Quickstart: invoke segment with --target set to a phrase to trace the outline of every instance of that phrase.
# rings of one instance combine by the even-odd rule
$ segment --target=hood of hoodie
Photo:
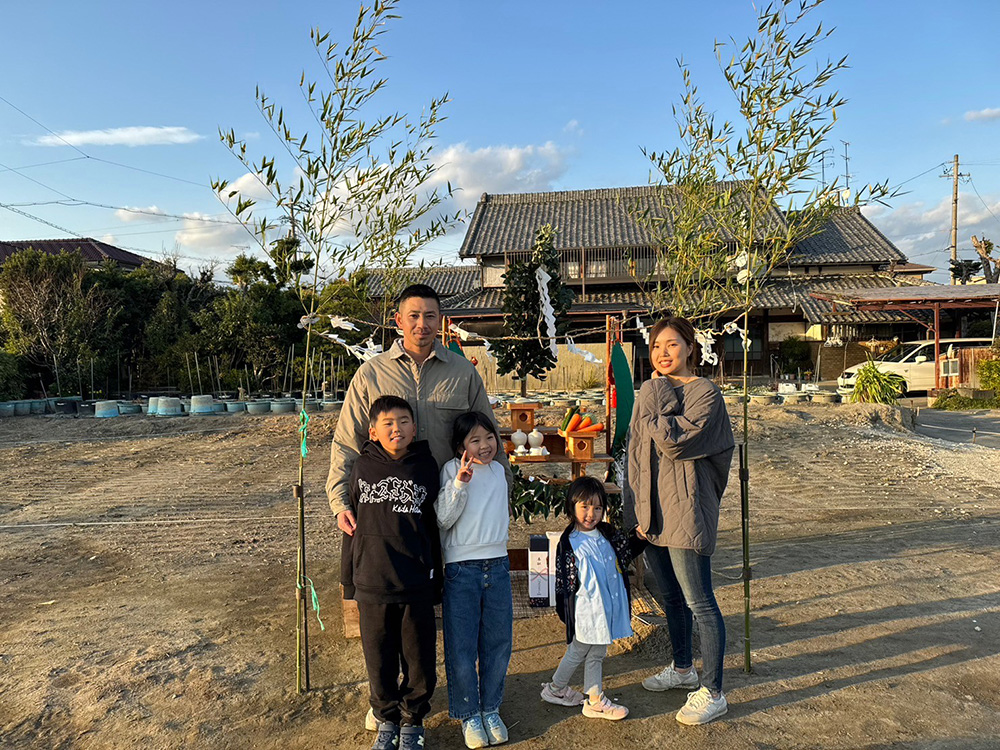
[[[411,443],[406,454],[398,459],[392,457],[382,446],[378,441],[366,440],[361,449],[361,453],[380,463],[393,463],[399,461],[406,463],[411,463],[428,460],[433,460],[428,441],[424,440],[416,440]]]

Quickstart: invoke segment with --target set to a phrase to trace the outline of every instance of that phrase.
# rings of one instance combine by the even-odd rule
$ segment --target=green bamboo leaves
[[[826,185],[818,180],[825,147],[845,98],[827,90],[837,73],[847,68],[846,56],[834,61],[818,58],[817,47],[833,33],[819,24],[811,31],[802,29],[823,0],[776,0],[760,11],[757,36],[740,45],[733,40],[716,43],[716,54],[723,76],[738,105],[738,119],[720,122],[702,101],[687,65],[679,61],[685,92],[674,111],[680,144],[667,152],[646,151],[662,189],[658,206],[634,212],[655,240],[656,260],[649,275],[640,280],[652,309],[710,321],[733,311],[745,316],[774,269],[785,262],[796,245],[821,230],[835,210],[846,203],[882,202],[891,195],[886,183],[868,186],[846,201],[836,180]],[[743,275],[729,261],[735,255],[747,257]]]
[[[386,59],[376,45],[396,15],[397,0],[380,0],[361,8],[350,39],[345,45],[331,39],[331,33],[313,29],[309,35],[319,63],[319,80],[311,80],[304,71],[300,77],[301,105],[285,108],[275,103],[258,86],[255,96],[258,111],[280,145],[277,155],[253,157],[233,129],[220,130],[220,139],[249,173],[243,180],[257,182],[254,190],[241,189],[224,179],[212,180],[212,187],[265,251],[280,223],[285,224],[285,233],[299,240],[298,252],[326,276],[341,276],[360,266],[396,268],[405,267],[415,252],[458,222],[460,214],[437,214],[452,188],[434,188],[431,184],[436,168],[431,159],[436,128],[442,121],[447,95],[432,99],[416,122],[400,112],[379,112],[379,94],[383,94],[388,80],[378,75],[378,65]]]

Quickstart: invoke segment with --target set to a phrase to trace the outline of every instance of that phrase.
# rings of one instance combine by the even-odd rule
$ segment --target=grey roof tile
[[[669,215],[663,210],[663,205],[678,202],[678,192],[670,187],[648,185],[635,187],[520,194],[483,194],[475,210],[459,253],[461,257],[474,257],[530,250],[537,230],[545,224],[551,224],[559,229],[555,245],[557,249],[626,247],[634,249],[652,246],[654,238],[645,226],[634,217],[635,212],[649,211],[649,215],[666,221]],[[741,190],[738,182],[718,184],[719,190],[732,189],[734,200],[747,203],[746,191]],[[770,212],[772,220],[779,225],[785,221],[779,212],[772,208]]]
[[[645,226],[635,218],[634,211],[643,209],[667,222],[670,215],[663,210],[661,201],[677,202],[678,192],[657,185],[589,190],[518,194],[483,194],[475,210],[460,251],[461,258],[477,257],[530,250],[537,228],[549,223],[560,229],[555,248],[562,250],[581,248],[626,248],[633,250],[651,247],[654,239]],[[790,259],[790,265],[839,264],[871,264],[887,266],[893,263],[906,263],[906,257],[856,208],[837,209],[824,231],[799,244]],[[780,212],[771,208],[774,222],[784,222]],[[746,201],[737,188],[734,194],[738,200]],[[720,188],[732,187],[735,183],[720,183]]]
[[[480,289],[482,272],[478,265],[460,265],[458,266],[430,266],[403,269],[403,285],[420,283],[429,285],[437,291],[444,304],[453,298],[462,298]],[[384,293],[384,268],[368,269],[368,294],[373,297],[381,297]]]
[[[903,264],[907,262],[906,256],[893,245],[856,207],[844,207],[836,210],[828,223],[821,232],[799,243],[789,260],[789,265],[836,264],[866,264],[870,263],[889,264]]]

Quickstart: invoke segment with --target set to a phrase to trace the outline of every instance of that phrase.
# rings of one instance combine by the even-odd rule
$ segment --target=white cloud
[[[146,207],[131,207],[127,206],[116,210],[114,215],[119,220],[125,223],[136,222],[164,221],[169,220],[164,211],[153,205]]]
[[[976,111],[967,111],[964,115],[964,119],[967,121],[988,121],[1000,119],[1000,108],[986,108]]]
[[[880,206],[866,207],[864,213],[912,262],[944,268],[948,268],[951,227],[951,197],[945,197],[936,204],[928,206],[921,202],[903,204],[892,209]],[[973,193],[960,193],[958,219],[958,256],[971,259],[975,257],[970,240],[972,235],[1000,240],[1000,200],[997,196],[983,195],[983,200]]]
[[[240,224],[222,223],[215,217],[198,212],[184,213],[183,227],[175,234],[175,241],[181,246],[195,250],[212,250],[219,254],[230,253],[235,248],[242,248],[248,245],[256,246],[254,240]]]
[[[469,210],[473,209],[483,192],[494,193],[536,192],[553,190],[555,182],[566,172],[566,151],[551,141],[541,145],[513,146],[492,146],[471,150],[465,142],[449,146],[439,153],[435,160],[439,168],[433,177],[431,187],[440,186],[450,182],[455,191],[455,202],[458,208]]]
[[[219,193],[220,199],[227,204],[231,201],[236,201],[237,197],[247,198],[259,201],[266,201],[271,199],[270,193],[256,174],[247,172],[243,175],[234,181],[229,183],[225,189]],[[238,195],[231,198],[228,196],[235,191]]]
[[[82,131],[63,131],[55,134],[38,137],[33,143],[42,146],[83,146],[87,145],[106,146],[122,145],[132,147],[154,145],[170,145],[185,144],[197,141],[204,137],[184,127],[158,126],[142,126]]]
[[[117,243],[117,239],[115,235],[111,234],[105,234],[101,236],[100,241],[110,245],[114,245]]]
[[[571,135],[582,136],[584,132],[577,119],[571,119],[563,128],[563,132]]]

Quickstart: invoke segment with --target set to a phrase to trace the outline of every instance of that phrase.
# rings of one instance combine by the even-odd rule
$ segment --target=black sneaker
[[[424,746],[424,728],[421,726],[406,725],[401,727],[399,738],[399,750],[423,750]]]
[[[400,729],[395,723],[384,721],[378,723],[377,734],[371,750],[395,750],[400,747]]]

